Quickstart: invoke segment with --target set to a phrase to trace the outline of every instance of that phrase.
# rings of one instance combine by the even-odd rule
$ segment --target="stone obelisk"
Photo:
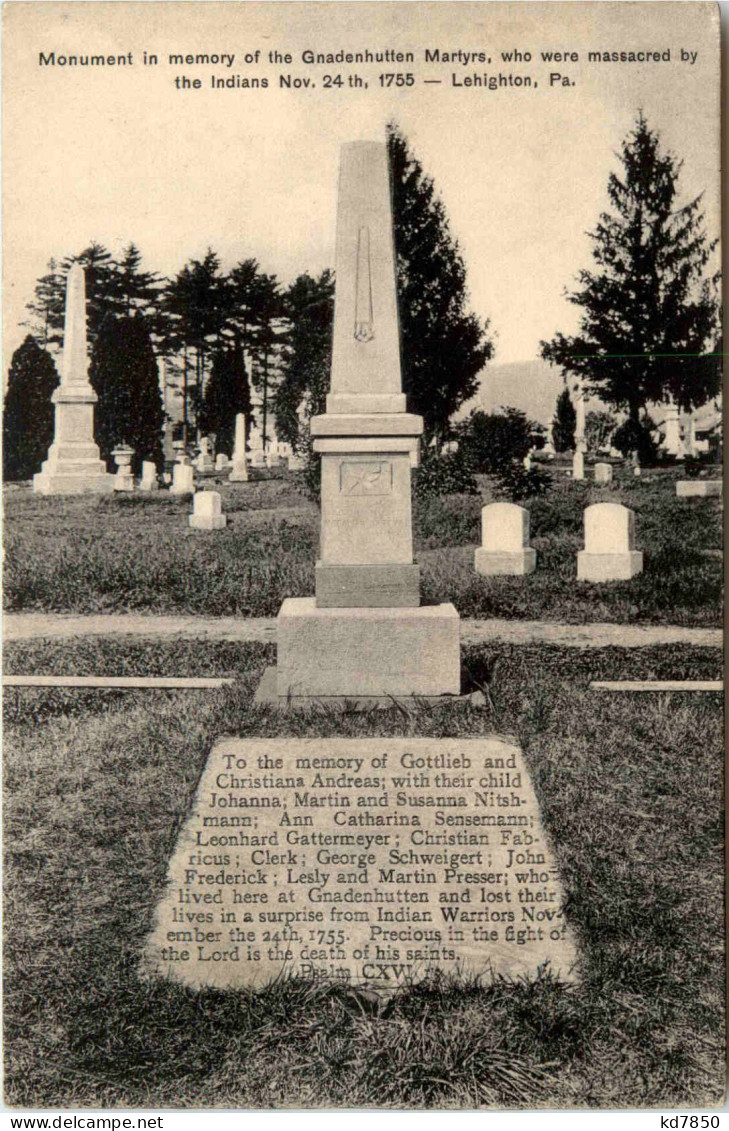
[[[452,604],[420,607],[419,568],[413,561],[411,505],[411,465],[416,464],[423,418],[407,413],[401,380],[395,264],[387,148],[383,142],[354,142],[342,146],[337,226],[335,307],[331,384],[325,414],[311,419],[314,450],[321,454],[321,551],[316,566],[316,597],[284,600],[278,619],[278,658],[276,696],[281,700],[303,698],[385,699],[399,695],[449,696],[460,692],[459,616]]]
[[[585,477],[584,470],[584,456],[587,449],[584,387],[580,376],[575,387],[575,409],[576,415],[575,438],[575,448],[573,458],[573,479],[582,481]]]
[[[86,324],[85,279],[83,268],[76,262],[69,271],[67,282],[61,383],[52,398],[55,408],[55,426],[54,439],[40,473],[34,475],[33,488],[35,492],[47,495],[105,493],[113,491],[114,477],[107,472],[94,439],[94,405],[98,399],[89,382]]]

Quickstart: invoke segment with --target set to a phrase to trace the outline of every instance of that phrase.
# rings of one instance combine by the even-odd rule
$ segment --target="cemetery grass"
[[[289,715],[251,706],[251,693],[274,650],[262,644],[98,640],[25,642],[6,647],[5,670],[72,674],[232,674],[236,685],[208,693],[5,691],[5,1101],[14,1107],[541,1107],[700,1107],[720,1104],[723,1090],[722,725],[720,698],[712,695],[607,695],[586,690],[594,678],[717,678],[722,668],[719,650],[686,646],[591,650],[506,645],[467,650],[464,660],[487,694],[484,707],[408,705],[362,714],[321,709]],[[400,991],[382,1008],[340,987],[285,980],[260,993],[186,990],[162,980],[139,980],[138,962],[175,843],[210,748],[217,736],[478,736],[495,732],[516,736],[524,751],[567,893],[566,911],[581,953],[579,979],[570,986],[549,977],[479,984],[440,977]]]
[[[221,490],[229,527],[213,534],[188,528],[189,501],[165,493],[85,499],[47,499],[33,496],[27,488],[6,490],[4,598],[6,610],[78,613],[186,613],[210,616],[276,616],[285,596],[308,596],[314,591],[314,566],[318,545],[318,509],[289,481],[271,481],[234,486],[211,484]],[[637,480],[619,471],[616,481],[603,487],[556,477],[548,495],[525,501],[531,517],[531,542],[538,554],[537,572],[527,578],[486,578],[474,572],[473,553],[480,540],[480,507],[495,497],[488,480],[481,479],[481,496],[449,496],[421,501],[415,508],[415,553],[421,565],[423,601],[429,604],[452,601],[463,618],[541,619],[577,623],[602,622],[671,624],[702,627],[720,626],[722,593],[721,508],[717,499],[675,499],[676,471],[656,470]],[[582,546],[583,508],[596,501],[622,502],[636,511],[638,545],[644,552],[644,573],[630,581],[596,585],[576,581],[576,553]]]

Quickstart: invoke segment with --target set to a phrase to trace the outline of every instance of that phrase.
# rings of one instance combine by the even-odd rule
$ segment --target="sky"
[[[146,268],[171,276],[212,246],[226,268],[252,256],[285,284],[305,269],[313,273],[333,265],[339,145],[358,138],[384,139],[385,122],[396,119],[440,194],[466,264],[471,309],[491,323],[497,363],[534,358],[541,339],[576,330],[577,311],[563,297],[580,268],[590,266],[590,232],[605,206],[608,174],[619,167],[616,154],[640,107],[666,147],[685,161],[679,183],[682,201],[703,192],[708,231],[719,233],[719,145],[718,10],[705,3],[156,3],[12,3],[4,6],[4,272],[4,366],[28,330],[18,324],[49,259],[78,253],[94,239],[117,253],[132,240],[142,251]],[[414,62],[306,64],[301,52],[380,51],[412,51]],[[133,63],[88,67],[39,64],[51,54],[132,55]],[[587,50],[670,52],[670,61],[589,63]],[[532,86],[466,86],[465,79],[500,74],[531,79]],[[170,65],[169,55],[235,54],[234,63]],[[211,78],[267,78],[268,88],[211,88]],[[482,52],[485,60],[426,61],[427,52]],[[387,88],[381,74],[412,74],[413,86]],[[577,51],[579,61],[544,62],[542,51]],[[270,50],[291,54],[291,63],[269,63]],[[177,89],[181,76],[202,82],[198,89]],[[281,74],[314,86],[281,87]],[[143,51],[158,55],[158,65],[143,65]],[[532,59],[503,61],[516,48]],[[342,76],[342,85],[325,85],[325,76]],[[368,86],[349,85],[353,74]]]

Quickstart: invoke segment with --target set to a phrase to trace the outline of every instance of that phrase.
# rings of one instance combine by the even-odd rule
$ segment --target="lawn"
[[[489,691],[486,707],[454,705],[339,714],[332,712],[276,713],[251,705],[251,691],[274,652],[271,646],[183,642],[97,640],[61,645],[40,641],[6,646],[6,671],[235,674],[237,684],[211,693],[7,691],[5,697],[5,1101],[16,1107],[136,1107],[427,1106],[700,1107],[721,1102],[724,1075],[722,903],[722,718],[720,697],[709,695],[604,695],[586,688],[594,677],[716,678],[722,667],[718,650],[688,647],[588,650],[533,646],[465,650],[465,662]],[[297,981],[279,983],[259,994],[186,990],[163,981],[140,982],[136,968],[173,847],[210,747],[217,736],[476,736],[494,733],[516,735],[524,751],[567,892],[566,910],[582,954],[579,982],[566,986],[547,978],[480,985],[437,979],[400,991],[383,1009],[367,1008],[347,990]]]
[[[166,494],[49,499],[33,496],[28,488],[6,489],[4,598],[6,610],[88,613],[137,611],[207,615],[276,616],[284,597],[312,595],[318,543],[318,510],[291,482],[271,481],[219,487],[229,522],[226,530],[212,534],[190,530],[187,523],[191,502]],[[538,552],[537,572],[528,578],[486,578],[474,573],[473,550],[480,541],[480,507],[494,496],[487,480],[482,481],[482,497],[450,496],[422,502],[414,509],[415,552],[421,567],[423,601],[452,601],[462,617],[540,619],[574,622],[667,623],[708,627],[721,624],[721,507],[718,499],[675,499],[675,472],[655,471],[638,479],[619,471],[617,481],[602,488],[555,473],[554,486],[546,496],[526,501],[531,517],[531,542]],[[624,502],[636,512],[638,546],[644,551],[645,573],[631,581],[597,585],[576,582],[576,553],[582,546],[583,508],[596,501]]]

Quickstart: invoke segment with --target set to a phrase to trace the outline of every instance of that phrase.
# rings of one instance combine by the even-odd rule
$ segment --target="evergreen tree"
[[[216,434],[216,450],[232,455],[234,444],[236,414],[245,413],[247,432],[250,419],[251,405],[250,391],[241,342],[237,341],[234,346],[215,353],[200,413],[200,428],[203,434]]]
[[[281,332],[279,328],[282,312],[282,302],[276,277],[259,273],[252,289],[252,313],[254,321],[252,340],[252,382],[261,399],[261,423],[262,439],[265,446],[270,438],[269,422],[272,402],[275,398],[275,391],[281,376],[280,365]]]
[[[593,243],[592,254],[599,270],[582,270],[577,277],[581,289],[567,295],[568,300],[582,309],[579,334],[569,338],[559,333],[549,342],[542,342],[541,355],[567,372],[584,376],[587,391],[626,411],[636,426],[646,403],[673,399],[685,412],[703,404],[718,391],[719,381],[715,358],[706,353],[715,337],[718,320],[716,278],[703,277],[717,241],[710,241],[705,231],[700,196],[680,207],[677,200],[677,183],[682,163],[660,149],[659,138],[640,113],[621,150],[622,173],[610,175],[607,189],[612,211],[602,213],[591,237]]]
[[[160,471],[163,467],[162,432],[164,418],[157,363],[148,328],[140,314],[108,321],[100,329],[92,354],[89,375],[91,383],[99,398],[95,412],[95,430],[102,457],[108,461],[113,449],[124,442],[136,449],[132,467],[138,474],[143,460],[153,460]]]
[[[158,307],[161,295],[162,281],[157,273],[141,270],[142,258],[141,253],[134,243],[130,242],[124,250],[122,256],[117,265],[114,289],[124,308],[124,312],[128,317],[137,311],[144,316],[148,324],[159,332],[161,326],[157,325],[158,315]]]
[[[424,418],[426,438],[443,439],[447,433],[449,417],[478,389],[478,374],[493,353],[493,345],[487,334],[488,323],[467,312],[466,270],[458,245],[451,235],[445,209],[435,190],[432,179],[424,174],[420,162],[411,154],[407,141],[394,123],[388,124],[388,144],[392,190],[403,379],[410,410]]]
[[[203,260],[191,260],[165,288],[162,303],[163,312],[168,322],[163,342],[165,354],[181,352],[183,357],[182,371],[183,429],[186,440],[190,415],[196,420],[203,397],[210,356],[222,347],[226,339],[224,333],[231,315],[231,289],[226,278],[220,274],[220,260],[210,248]]]
[[[35,299],[26,306],[32,317],[20,324],[29,326],[36,342],[41,344],[43,348],[53,345],[60,347],[62,340],[62,332],[65,308],[65,279],[55,259],[51,258],[47,265],[47,274],[38,279],[35,290]]]
[[[274,404],[279,437],[288,442],[298,451],[304,450],[308,442],[308,430],[301,428],[301,417],[307,422],[313,416],[324,412],[330,377],[334,299],[334,274],[328,268],[316,279],[307,274],[300,275],[283,295],[283,308],[288,326],[282,351],[281,380],[275,395]]]
[[[552,428],[552,439],[555,451],[559,453],[572,450],[575,442],[576,418],[576,412],[566,386],[557,399]]]
[[[60,380],[53,360],[49,353],[38,344],[30,333],[13,355],[9,371],[3,418],[3,477],[7,481],[28,479],[40,470],[54,436],[54,408],[51,397]]]

